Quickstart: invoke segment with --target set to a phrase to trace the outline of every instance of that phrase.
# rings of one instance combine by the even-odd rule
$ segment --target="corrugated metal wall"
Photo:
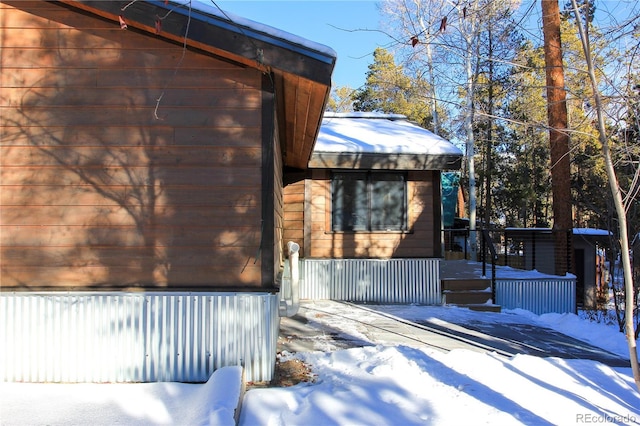
[[[372,259],[302,259],[301,266],[300,299],[318,300],[322,299],[380,303],[402,303],[441,304],[439,269],[439,259],[390,259],[386,260]]]
[[[571,278],[567,279],[557,278],[551,279],[533,279],[529,280],[507,279],[496,279],[496,299],[495,303],[499,305],[504,309],[524,309],[539,315],[546,313],[574,313],[576,310],[576,284],[575,279]]]
[[[197,293],[89,293],[83,292],[53,293],[4,293],[0,294],[0,312],[2,324],[0,328],[0,380],[30,382],[156,382],[160,381],[203,382],[219,367],[231,365],[244,365],[246,381],[265,381],[273,378],[279,322],[277,294]]]

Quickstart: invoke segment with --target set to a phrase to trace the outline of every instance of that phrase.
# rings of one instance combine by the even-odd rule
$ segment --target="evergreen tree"
[[[505,226],[524,227],[550,227],[550,209],[551,192],[549,170],[549,148],[546,130],[545,99],[543,95],[544,79],[544,61],[542,49],[534,47],[532,43],[524,42],[513,62],[518,65],[512,69],[507,84],[510,90],[505,102],[504,117],[509,118],[505,126],[504,141],[497,149],[496,174],[496,210],[504,217]]]
[[[565,83],[567,93],[568,126],[570,130],[571,168],[571,184],[574,226],[579,227],[608,228],[608,220],[611,211],[606,172],[604,162],[601,155],[602,146],[598,140],[597,131],[594,125],[595,112],[591,101],[593,94],[591,87],[585,83],[584,65],[585,59],[581,44],[575,28],[575,19],[572,13],[564,12],[561,24],[565,74]],[[605,47],[601,45],[597,47],[592,58],[601,65],[603,61],[595,52]],[[588,16],[584,19],[587,23],[592,21],[595,9],[590,6]],[[597,78],[602,79],[602,72],[597,72]],[[595,35],[597,31],[593,27],[591,31]]]
[[[355,111],[367,111],[400,114],[407,116],[411,120],[426,128],[431,120],[428,107],[421,99],[421,93],[426,92],[426,83],[416,79],[412,79],[405,74],[402,66],[396,64],[393,55],[383,48],[377,48],[373,55],[374,62],[369,66],[365,85],[353,94],[353,106]]]
[[[513,67],[511,61],[519,50],[523,40],[510,16],[511,10],[502,4],[502,8],[496,5],[493,14],[496,19],[484,23],[486,30],[480,34],[478,72],[474,104],[476,115],[474,122],[475,139],[478,147],[479,161],[478,173],[480,202],[478,208],[479,217],[484,218],[483,222],[488,226],[493,223],[498,223],[505,217],[495,210],[493,199],[500,188],[498,184],[500,177],[499,173],[500,163],[497,153],[504,148],[502,144],[506,143],[506,134],[505,121],[498,119],[505,116],[511,89],[510,78]]]

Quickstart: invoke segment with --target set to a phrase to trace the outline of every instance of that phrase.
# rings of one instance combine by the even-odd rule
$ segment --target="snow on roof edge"
[[[245,27],[250,29],[290,43],[295,44],[307,49],[312,50],[327,56],[337,59],[337,52],[330,47],[276,28],[271,26],[248,19],[235,14],[224,11],[203,2],[203,0],[194,0],[192,3],[192,9],[205,14],[211,15],[228,23],[241,27]],[[189,1],[183,2],[173,0],[173,3],[179,4],[183,6],[188,6]]]
[[[607,230],[602,229],[590,228],[574,228],[573,231],[574,234],[581,235],[603,236],[608,236],[612,235],[612,232]]]
[[[602,229],[590,228],[573,228],[573,234],[578,235],[604,236],[612,235],[612,232],[607,230]],[[519,232],[525,231],[546,232],[552,232],[552,228],[536,228],[506,227],[504,231]]]
[[[356,118],[377,119],[400,120],[405,120],[409,121],[406,115],[400,114],[373,112],[354,111],[354,112],[339,113],[328,111],[324,111],[324,118]]]

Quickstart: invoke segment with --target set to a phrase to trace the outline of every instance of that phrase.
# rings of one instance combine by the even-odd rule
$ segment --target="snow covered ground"
[[[594,361],[575,359],[541,358],[525,355],[518,355],[508,359],[493,353],[481,353],[458,349],[447,353],[419,346],[380,344],[371,346],[329,351],[316,351],[284,355],[300,359],[311,366],[315,381],[286,388],[265,388],[249,390],[245,396],[239,421],[241,425],[476,425],[546,425],[615,424],[640,425],[640,395],[636,390],[629,368],[612,368]],[[232,412],[238,392],[238,368],[228,367],[215,373],[207,384],[198,385],[173,383],[92,385],[4,383],[0,385],[0,423],[8,425],[135,424],[217,425],[234,424]],[[459,308],[406,306],[376,307],[406,320],[436,318],[447,321],[481,315],[487,321],[507,321],[546,326],[594,344],[628,359],[625,337],[612,325],[593,323],[572,314],[548,314],[537,316],[525,311],[513,311],[501,313],[475,313]],[[351,322],[332,317],[332,327],[362,339]]]

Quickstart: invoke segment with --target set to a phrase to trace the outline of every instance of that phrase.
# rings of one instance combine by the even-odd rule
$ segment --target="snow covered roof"
[[[602,229],[586,228],[574,228],[573,230],[573,234],[576,235],[600,236],[611,236],[612,234],[610,231]]]
[[[610,231],[601,229],[589,228],[573,228],[573,235],[592,236],[609,236],[613,234]],[[549,228],[524,228],[512,227],[508,227],[504,230],[511,232],[526,232],[533,233],[531,232],[544,233],[551,233],[553,229]]]
[[[573,238],[572,240],[575,247],[576,247],[585,243],[589,245],[596,244],[594,243],[607,245],[612,234],[609,230],[590,228],[572,228]],[[551,242],[553,231],[551,228],[521,228],[513,227],[504,230],[513,236],[517,236],[521,238],[529,238],[534,235],[543,236]]]
[[[447,140],[411,122],[403,115],[366,112],[336,113],[325,112],[321,127],[309,165],[312,168],[386,169],[427,170],[455,170],[460,168],[463,152]]]

